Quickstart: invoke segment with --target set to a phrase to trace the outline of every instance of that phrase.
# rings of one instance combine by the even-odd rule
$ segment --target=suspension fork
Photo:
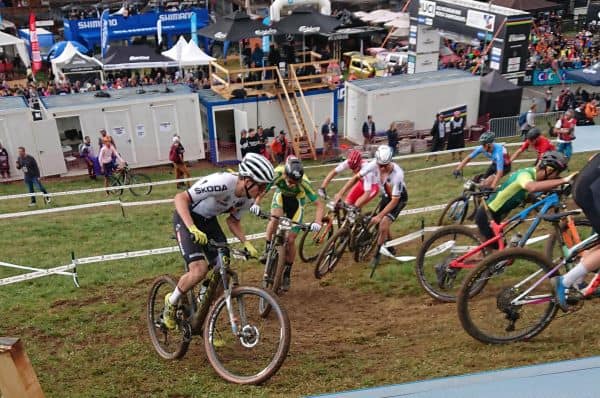
[[[231,299],[232,284],[229,277],[228,271],[228,267],[224,265],[229,264],[229,259],[224,257],[226,257],[222,249],[219,249],[216,267],[218,267],[218,271],[220,274],[224,289],[224,293],[225,301],[229,317],[231,328],[234,335],[239,335],[239,330],[238,323],[233,311],[233,307]]]

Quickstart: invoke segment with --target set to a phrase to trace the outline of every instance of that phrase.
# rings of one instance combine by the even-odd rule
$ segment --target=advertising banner
[[[40,70],[42,66],[42,62],[39,43],[37,35],[37,29],[35,19],[35,14],[32,12],[30,12],[29,22],[30,38],[31,49],[32,57],[32,70],[33,74]]]
[[[532,84],[537,86],[542,85],[570,84],[575,83],[575,81],[567,79],[565,75],[566,71],[565,69],[560,69],[558,74],[552,69],[549,68],[544,70],[534,70],[532,78]]]
[[[108,43],[109,29],[109,25],[108,21],[109,15],[109,10],[105,9],[101,15],[101,56],[103,60],[109,45]]]

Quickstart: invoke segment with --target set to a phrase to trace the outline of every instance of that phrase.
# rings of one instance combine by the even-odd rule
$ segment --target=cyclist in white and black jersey
[[[206,244],[211,240],[221,243],[226,243],[226,237],[218,222],[217,215],[229,213],[227,224],[230,230],[244,245],[251,257],[258,257],[257,251],[251,243],[247,241],[240,221],[241,213],[253,206],[256,197],[263,192],[274,177],[274,171],[270,162],[261,155],[248,152],[240,164],[238,175],[228,172],[212,174],[204,177],[187,190],[175,195],[175,210],[173,219],[174,229],[181,253],[189,269],[179,280],[174,291],[165,295],[165,307],[163,313],[163,323],[169,329],[174,329],[176,325],[174,314],[177,300],[204,278],[217,255],[216,251]]]
[[[389,146],[383,145],[376,150],[375,159],[363,166],[358,174],[348,181],[339,193],[335,197],[336,201],[340,200],[346,191],[361,178],[368,180],[367,176],[374,176],[374,179],[379,186],[381,194],[381,199],[378,205],[379,213],[372,217],[370,224],[379,224],[378,248],[373,261],[373,266],[379,262],[380,256],[379,250],[384,243],[390,238],[390,231],[391,223],[396,220],[401,211],[406,205],[408,198],[407,192],[404,180],[404,173],[401,167],[392,161],[393,153]]]

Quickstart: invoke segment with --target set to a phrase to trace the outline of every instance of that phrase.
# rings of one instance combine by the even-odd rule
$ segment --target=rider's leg
[[[361,198],[364,193],[363,184],[362,180],[360,180],[354,184],[344,200],[346,204],[351,205],[355,205],[359,198]]]
[[[298,235],[294,232],[290,231],[288,234],[287,244],[286,255],[286,263],[291,265],[294,262],[296,253],[295,240],[297,236]]]

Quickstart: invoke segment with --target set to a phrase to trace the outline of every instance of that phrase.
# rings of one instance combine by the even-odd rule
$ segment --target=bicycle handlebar
[[[305,224],[294,221],[287,217],[283,216],[278,216],[262,212],[257,216],[263,219],[277,219],[275,220],[283,219],[288,220],[291,224],[299,227],[303,230],[306,230],[310,229],[310,224]]]

